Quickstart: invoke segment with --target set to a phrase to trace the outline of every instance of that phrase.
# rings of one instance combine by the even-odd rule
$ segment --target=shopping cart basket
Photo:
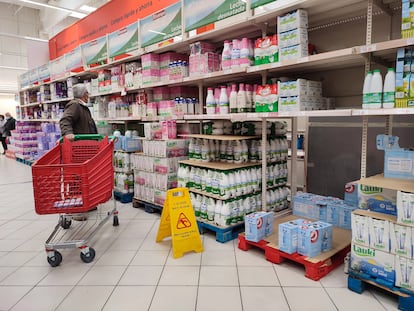
[[[114,141],[100,135],[76,135],[73,142],[64,139],[32,165],[32,174],[35,208],[36,214],[60,214],[58,223],[45,244],[49,264],[54,267],[60,265],[63,256],[55,249],[76,247],[81,249],[81,259],[85,262],[92,262],[95,256],[95,249],[86,245],[90,239],[112,215],[114,227],[119,225],[118,214],[116,207],[116,202],[113,196],[114,175],[113,168],[113,149]],[[108,207],[103,204],[112,198],[113,206],[108,212]],[[82,220],[75,225],[71,228],[72,220]]]

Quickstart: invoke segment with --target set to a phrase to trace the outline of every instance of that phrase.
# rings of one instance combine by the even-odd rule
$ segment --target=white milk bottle
[[[215,214],[215,210],[216,206],[215,205],[215,201],[214,199],[210,197],[207,201],[208,202],[207,207],[207,220],[211,222],[215,221],[214,220]]]
[[[229,177],[227,172],[223,172],[219,174],[221,174],[220,183],[220,195],[223,199],[227,199],[230,197],[229,188]]]
[[[231,90],[229,98],[230,112],[231,113],[236,113],[238,112],[237,101],[237,88],[236,84],[232,84],[231,86]]]
[[[242,163],[244,163],[248,162],[248,148],[247,144],[245,140],[242,140],[241,143],[242,148],[241,157]]]
[[[241,142],[238,140],[236,141],[235,141],[233,149],[233,155],[234,163],[240,164],[241,162],[242,164],[242,152],[243,150]]]
[[[237,110],[239,113],[244,112],[246,112],[247,102],[247,95],[245,89],[245,85],[242,83],[240,83],[239,86],[239,90],[237,94]]]
[[[384,82],[383,97],[383,108],[394,108],[395,106],[395,73],[394,68],[388,68],[387,74],[386,74]]]
[[[232,222],[231,215],[231,211],[232,213],[231,207],[229,203],[224,201],[222,204],[221,212],[221,216],[222,226],[227,226],[231,225],[231,220]]]
[[[215,206],[214,217],[214,223],[219,226],[222,226],[223,223],[222,218],[222,214],[221,216],[222,210],[222,201],[220,200],[216,200]]]
[[[209,162],[210,158],[210,153],[208,140],[207,139],[203,139],[202,141],[201,152],[201,161],[204,162]]]
[[[223,141],[225,140],[221,141],[220,146],[220,162],[226,162],[227,160],[227,141]]]
[[[203,219],[207,219],[207,215],[208,201],[208,197],[202,196],[202,199],[200,207],[200,218]]]
[[[208,88],[207,92],[206,103],[206,113],[212,115],[210,114],[215,114],[216,110],[216,102],[214,97],[213,90],[212,88]]]
[[[371,99],[369,104],[369,108],[372,109],[377,109],[382,107],[382,103],[383,83],[382,76],[380,72],[381,71],[377,69],[373,71],[373,74],[370,85],[370,89]]]
[[[362,109],[368,109],[371,101],[371,96],[370,92],[372,77],[372,72],[370,71],[368,71],[365,77],[363,87],[363,88]]]
[[[229,112],[229,100],[227,94],[227,89],[225,86],[221,86],[219,101],[219,113],[222,114],[228,114]]]
[[[222,55],[222,61],[221,66],[222,64],[222,70],[226,70],[231,68],[231,64],[232,48],[230,42],[226,40],[225,42],[224,40],[224,45]]]

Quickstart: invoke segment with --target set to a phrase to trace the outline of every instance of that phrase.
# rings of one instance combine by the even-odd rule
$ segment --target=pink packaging
[[[167,87],[158,87],[153,89],[153,99],[154,101],[169,100],[170,98],[170,89]]]
[[[147,109],[146,113],[148,117],[153,117],[157,116],[157,103],[155,102],[151,102],[147,103],[146,107]]]
[[[163,100],[159,102],[158,103],[158,115],[161,116],[172,116],[174,111],[174,107],[175,105],[174,101],[170,100]]]
[[[152,69],[158,69],[159,71],[160,65],[159,58],[159,54],[151,53],[147,54],[145,54],[141,56],[141,61],[143,70]]]
[[[160,81],[160,73],[158,69],[146,69],[142,71],[143,81],[144,84],[146,84]]]
[[[220,57],[218,54],[214,53],[204,53],[206,54],[192,55],[190,57],[189,64],[189,68],[190,76],[193,75],[203,74],[221,70],[220,69]]]

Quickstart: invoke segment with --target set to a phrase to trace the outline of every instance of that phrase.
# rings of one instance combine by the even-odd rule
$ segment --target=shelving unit
[[[114,65],[139,59],[143,54],[151,52],[163,53],[168,51],[187,52],[189,44],[198,41],[207,40],[216,44],[221,43],[224,39],[242,37],[256,38],[268,32],[274,32],[277,16],[299,8],[307,10],[309,16],[310,42],[315,41],[321,51],[317,54],[292,60],[244,68],[237,68],[174,80],[147,84],[141,88],[128,88],[111,92],[103,92],[91,96],[102,96],[121,93],[130,94],[142,89],[150,89],[162,86],[198,86],[200,107],[204,107],[204,93],[207,86],[229,82],[256,81],[265,81],[267,77],[285,75],[313,75],[327,71],[358,68],[361,72],[366,66],[374,61],[381,62],[394,62],[397,48],[414,45],[414,38],[407,39],[393,38],[393,34],[376,38],[372,36],[373,26],[380,27],[384,33],[384,27],[375,25],[374,19],[379,15],[377,8],[385,12],[396,14],[401,1],[393,0],[376,1],[370,0],[351,0],[339,1],[317,0],[278,0],[254,9],[249,9],[250,0],[246,2],[248,8],[246,12],[216,23],[214,30],[182,32],[182,39],[168,44],[157,44],[140,49],[134,56],[112,62],[110,60],[107,65],[95,67],[79,74],[69,74],[62,78],[44,84],[50,84],[72,76],[84,78],[95,77],[97,70],[109,68]],[[251,120],[260,121],[264,124],[270,120],[283,118],[292,120],[292,139],[291,162],[295,164],[298,156],[296,148],[297,124],[297,117],[311,118],[320,117],[325,118],[363,116],[363,133],[367,131],[369,117],[376,116],[414,115],[414,108],[382,109],[367,110],[350,108],[340,103],[336,110],[310,111],[303,111],[284,113],[242,113],[222,115],[183,115],[182,122],[225,119],[233,122]],[[339,40],[328,40],[324,43],[318,33],[326,29],[340,25],[352,26],[365,18],[367,22],[366,26],[358,28],[353,37],[344,37]],[[166,117],[128,117],[120,119],[100,119],[109,123],[124,124],[151,121],[158,122]],[[292,178],[291,185],[293,196],[297,187],[296,166],[292,165],[290,174]],[[360,105],[360,90],[350,101],[352,108]],[[365,169],[363,163],[367,150],[362,146],[361,174]],[[21,94],[26,90],[37,89],[41,85],[37,85],[22,89]],[[362,74],[352,83],[357,84],[359,78],[362,87]],[[66,100],[62,100],[44,103],[56,103]],[[266,135],[262,135],[262,141],[266,141]],[[265,154],[265,143],[261,152]],[[266,164],[264,160],[262,164],[265,170]],[[43,122],[44,119],[33,120]],[[340,32],[334,36],[341,36]],[[40,103],[33,103],[34,107]]]

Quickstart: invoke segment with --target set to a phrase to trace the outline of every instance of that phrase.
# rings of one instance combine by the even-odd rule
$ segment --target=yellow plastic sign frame
[[[203,252],[203,247],[194,211],[191,202],[189,192],[187,188],[175,188],[167,191],[166,200],[163,207],[160,223],[156,239],[156,242],[160,242],[165,238],[171,236],[172,240],[173,253],[173,257],[176,258],[182,257],[188,251]]]

